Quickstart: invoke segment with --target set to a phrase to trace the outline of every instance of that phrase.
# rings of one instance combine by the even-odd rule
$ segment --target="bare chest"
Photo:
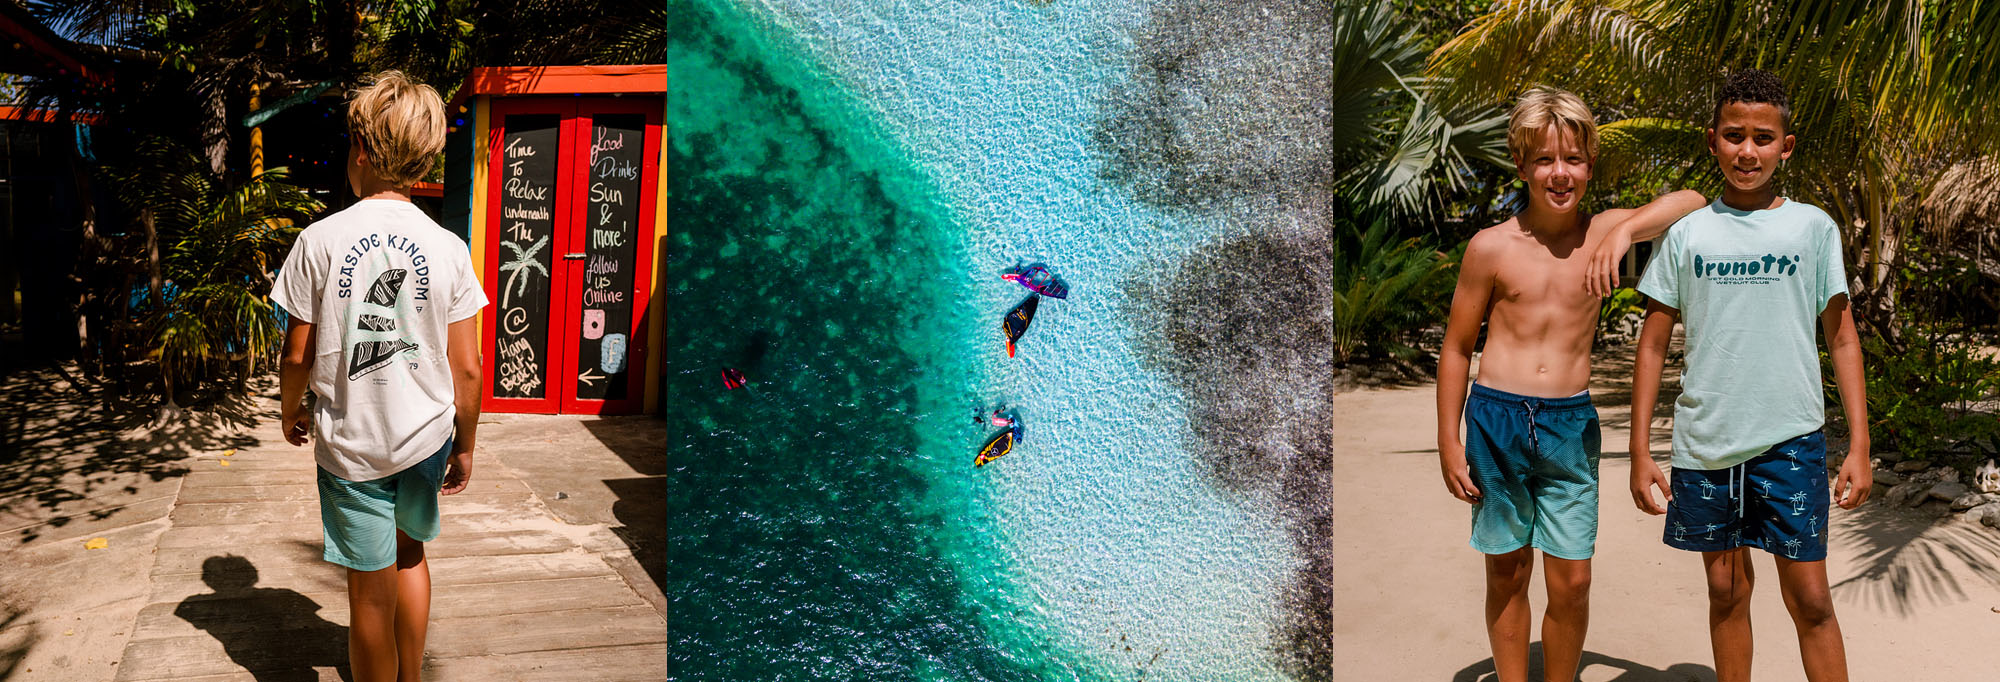
[[[1559,310],[1594,309],[1600,301],[1585,289],[1587,262],[1584,249],[1578,248],[1565,257],[1558,257],[1545,251],[1520,250],[1512,267],[1503,266],[1496,277],[1494,296],[1496,304],[1511,307],[1550,308]]]

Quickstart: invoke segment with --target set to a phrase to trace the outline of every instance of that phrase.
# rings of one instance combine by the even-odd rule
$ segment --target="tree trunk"
[[[206,99],[202,121],[202,137],[206,150],[206,156],[213,174],[220,179],[226,177],[226,160],[229,144],[226,95],[221,76],[217,76],[206,89]]]
[[[164,319],[165,307],[158,235],[152,209],[146,208],[141,211],[140,218],[146,238],[150,292],[154,315]],[[163,399],[161,410],[162,421],[178,414],[180,409],[175,400],[174,369],[163,349],[155,349],[161,351],[157,367],[159,372]]]
[[[80,237],[76,268],[71,276],[72,285],[77,287],[74,309],[78,335],[77,358],[80,374],[104,376],[101,353],[93,353],[90,330],[96,299],[95,295],[96,274],[103,266],[100,259],[107,250],[95,229],[95,214],[88,171],[81,156],[82,150],[75,147],[73,143],[67,155],[69,169],[78,194]],[[94,372],[90,367],[94,359],[98,363]]]

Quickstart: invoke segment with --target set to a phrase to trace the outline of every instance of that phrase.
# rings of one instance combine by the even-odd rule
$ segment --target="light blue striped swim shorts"
[[[320,468],[317,477],[325,544],[323,557],[327,561],[360,571],[380,570],[396,564],[396,530],[420,542],[430,542],[439,534],[438,496],[453,440],[449,438],[437,452],[419,463],[384,478],[361,482],[349,481]]]

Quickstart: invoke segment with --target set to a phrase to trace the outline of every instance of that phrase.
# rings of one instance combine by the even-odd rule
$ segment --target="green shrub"
[[[1424,246],[1415,238],[1395,240],[1387,221],[1378,220],[1365,230],[1345,225],[1338,227],[1331,271],[1329,304],[1335,357],[1341,362],[1362,357],[1385,355],[1407,360],[1421,352],[1415,345],[1423,329],[1442,320],[1448,307],[1452,277],[1463,250],[1445,255]]]
[[[1862,332],[1871,439],[1880,449],[1899,451],[1912,458],[1927,459],[1940,452],[1978,448],[1992,455],[2000,425],[1993,415],[1971,411],[1974,403],[1994,399],[2000,392],[2000,359],[1981,351],[1981,325],[1991,322],[1967,307],[1964,292],[1979,285],[1980,277],[1972,262],[1920,239],[1910,238],[1904,243],[1904,255],[1887,283],[1896,293],[1886,316],[1892,326]],[[1830,406],[1838,396],[1829,365],[1826,384]]]
[[[1615,343],[1628,343],[1636,339],[1644,320],[1645,298],[1634,288],[1627,287],[1617,289],[1603,300],[1600,306],[1597,329],[1600,340]]]
[[[1903,452],[1909,458],[1924,459],[1936,451],[1975,447],[1991,451],[1995,437],[2000,437],[2000,422],[1991,415],[1969,410],[1973,403],[1992,398],[2000,388],[2000,361],[1980,352],[1961,340],[1937,334],[1935,328],[1904,328],[1903,335],[1909,348],[1899,351],[1884,340],[1872,337],[1863,341],[1871,440],[1878,450]],[[1831,405],[1836,404],[1837,392],[1829,362],[1826,385]]]

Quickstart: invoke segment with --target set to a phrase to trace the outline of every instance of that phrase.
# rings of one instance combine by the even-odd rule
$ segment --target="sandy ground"
[[[1335,680],[1485,681],[1496,679],[1482,621],[1483,575],[1481,556],[1467,545],[1470,508],[1445,491],[1436,459],[1434,385],[1349,392],[1335,396],[1335,555]],[[1883,504],[1879,487],[1873,500],[1854,512],[1833,509],[1828,568],[1854,680],[1953,681],[2000,680],[2000,530]],[[1663,521],[1634,508],[1626,488],[1630,467],[1624,452],[1630,424],[1629,349],[1602,350],[1593,390],[1603,423],[1601,519],[1592,590],[1592,621],[1579,678],[1585,681],[1713,680],[1700,557],[1662,544]],[[1758,585],[1754,598],[1755,676],[1761,680],[1804,680],[1797,643],[1778,590],[1770,556],[1755,550]],[[1532,679],[1540,680],[1539,610],[1547,601],[1538,576],[1530,600],[1537,610]],[[1670,424],[1655,421],[1656,457],[1664,469]]]

